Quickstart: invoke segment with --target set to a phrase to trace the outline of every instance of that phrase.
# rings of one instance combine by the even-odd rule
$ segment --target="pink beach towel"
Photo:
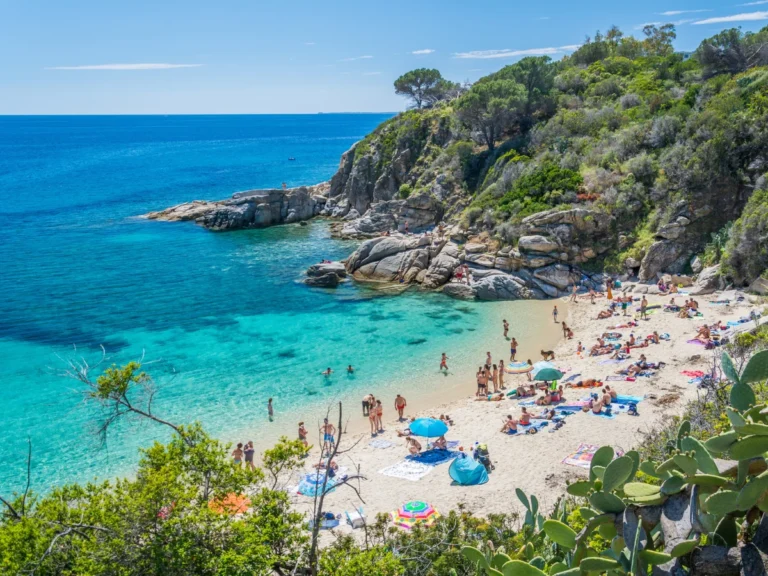
[[[581,443],[575,452],[563,459],[562,463],[587,469],[589,469],[593,456],[600,446],[583,443]],[[619,450],[615,450],[615,457],[623,456],[623,451]]]

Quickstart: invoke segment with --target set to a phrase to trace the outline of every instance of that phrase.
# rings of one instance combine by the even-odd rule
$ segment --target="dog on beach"
[[[540,352],[543,359],[544,360],[546,361],[555,359],[555,355],[554,351],[550,350],[549,351],[541,350]]]

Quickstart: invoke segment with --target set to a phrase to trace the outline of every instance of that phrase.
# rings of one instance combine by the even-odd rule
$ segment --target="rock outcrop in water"
[[[195,201],[178,205],[161,211],[148,213],[144,216],[148,219],[170,221],[193,221],[213,231],[225,231],[252,228],[262,228],[274,225],[305,221],[319,214],[325,208],[329,186],[326,182],[318,185],[286,189],[253,190],[234,193],[231,199],[219,201]]]
[[[307,278],[303,281],[308,286],[328,288],[335,288],[342,281],[346,278],[347,274],[346,269],[344,264],[339,262],[323,262],[309,267],[306,272]]]

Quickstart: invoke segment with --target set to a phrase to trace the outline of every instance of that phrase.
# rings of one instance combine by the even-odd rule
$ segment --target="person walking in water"
[[[440,365],[440,370],[448,370],[447,361],[449,359],[446,354],[447,353],[442,353]]]
[[[275,419],[274,418],[273,399],[269,397],[267,408],[269,421],[271,422]]]
[[[556,304],[553,308],[552,314],[553,316],[554,322],[557,323],[558,321],[558,310]]]
[[[503,322],[503,335],[505,339],[508,339],[508,335],[509,325],[506,319],[504,319]]]
[[[515,362],[518,345],[517,339],[513,337],[511,341],[510,348],[510,360],[511,362]]]
[[[407,404],[405,398],[398,394],[397,395],[394,404],[398,414],[399,421],[402,421],[404,417],[404,410]]]

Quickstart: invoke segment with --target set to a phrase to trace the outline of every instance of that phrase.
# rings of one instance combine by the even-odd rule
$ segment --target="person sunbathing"
[[[616,373],[620,374],[625,373],[629,375],[634,375],[640,372],[649,368],[645,355],[641,355],[639,360],[630,366],[625,370],[621,370]]]
[[[501,430],[502,433],[508,433],[511,431],[517,432],[517,422],[512,415],[507,415],[507,418]]]
[[[447,441],[444,436],[440,436],[440,437],[432,443],[433,449],[447,450]]]
[[[695,337],[696,338],[703,341],[709,341],[711,338],[711,333],[710,328],[706,325],[702,325],[699,329]]]
[[[616,400],[618,395],[617,394],[615,390],[611,389],[611,387],[607,385],[606,384],[605,389],[610,396],[612,400]]]
[[[590,408],[594,414],[600,414],[602,411],[603,405],[602,401],[592,399],[594,400],[590,400]]]
[[[630,347],[635,345],[636,341],[635,337],[633,333],[631,333],[629,339],[627,343],[627,346]]]
[[[455,424],[454,423],[450,416],[446,414],[441,414],[439,418],[439,420],[443,421],[446,425],[452,426]]]
[[[599,312],[597,319],[605,319],[609,318],[613,316],[613,312],[610,310],[606,310]]]
[[[670,294],[674,294],[678,293],[678,288],[676,284],[672,283],[671,286],[670,290]]]
[[[602,392],[602,396],[601,400],[604,406],[607,406],[611,404],[612,397],[604,387],[601,392]]]
[[[473,400],[478,401],[497,402],[503,400],[504,396],[503,393],[499,392],[491,395],[477,397]]]
[[[544,410],[538,417],[538,419],[554,420],[556,413],[554,409],[549,409],[551,410]]]
[[[657,331],[655,331],[650,335],[646,337],[646,342],[651,342],[657,344],[661,343],[660,342],[660,337]]]
[[[522,425],[529,425],[530,423],[530,415],[525,407],[522,407],[522,413],[520,417],[519,423]]]
[[[536,399],[535,404],[538,405],[550,405],[552,401],[552,397],[550,391],[546,389],[544,396]]]
[[[421,445],[415,438],[409,437],[406,440],[406,445],[411,455],[416,455],[420,453],[422,449]]]
[[[590,378],[585,380],[580,381],[572,385],[567,383],[566,386],[570,386],[578,388],[589,388],[599,386],[602,384],[598,380]]]

